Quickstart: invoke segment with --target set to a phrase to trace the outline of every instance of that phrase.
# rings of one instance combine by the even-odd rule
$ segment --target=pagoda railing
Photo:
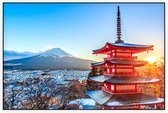
[[[123,74],[123,76],[128,75],[133,75],[133,73],[131,72],[116,72],[116,74],[113,73],[115,72],[111,73],[103,72],[103,74],[108,75],[118,75],[122,76]]]
[[[116,57],[108,58],[104,58],[105,62],[106,60],[119,59],[137,59],[137,56],[131,56],[133,57],[125,56],[118,56]]]
[[[128,94],[137,93],[141,93],[141,90],[139,89],[132,91],[134,90],[130,90],[118,91],[111,91],[113,90],[110,91],[103,86],[101,86],[101,90],[102,90],[109,93],[114,94]]]

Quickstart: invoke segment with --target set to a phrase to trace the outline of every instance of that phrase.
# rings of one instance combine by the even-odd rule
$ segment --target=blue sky
[[[66,51],[75,56],[82,58],[94,60],[102,60],[102,55],[98,56],[92,55],[92,50],[101,48],[106,42],[115,42],[116,38],[116,20],[117,6],[119,5],[121,13],[122,39],[126,42],[130,43],[147,44],[154,45],[154,51],[149,54],[159,57],[163,56],[164,50],[164,4],[18,4],[4,4],[4,49],[8,50],[23,51],[35,51],[33,52],[42,51],[55,47],[58,47]]]

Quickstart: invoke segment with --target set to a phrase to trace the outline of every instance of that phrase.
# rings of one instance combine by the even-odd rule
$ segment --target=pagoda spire
[[[121,40],[121,25],[120,12],[120,7],[118,6],[117,19],[117,41],[116,39],[115,43],[123,43],[125,41]]]

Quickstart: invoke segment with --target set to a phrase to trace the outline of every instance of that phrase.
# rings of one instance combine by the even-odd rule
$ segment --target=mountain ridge
[[[5,61],[8,60],[18,59],[32,56],[39,54],[40,53],[36,53],[28,51],[20,52],[12,50],[4,50],[4,59]]]
[[[4,64],[4,66],[8,69],[41,69],[79,69],[86,70],[90,69],[90,63],[94,62],[94,61],[83,59],[75,57],[59,48],[55,48],[48,50],[40,54],[33,56],[25,58],[18,59],[5,61]],[[10,66],[6,64],[12,64],[15,66]],[[21,64],[19,65],[14,65],[15,64]]]

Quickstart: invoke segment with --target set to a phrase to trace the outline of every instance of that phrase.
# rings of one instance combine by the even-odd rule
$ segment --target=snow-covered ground
[[[72,104],[85,105],[90,105],[95,106],[96,104],[96,103],[93,99],[89,98],[80,98],[82,99],[78,99],[70,101],[68,104]]]
[[[67,70],[56,70],[49,72],[50,76],[51,74],[53,78],[57,79],[57,80],[60,84],[62,81],[62,85],[65,81],[74,80],[80,80],[78,81],[82,82],[82,80],[87,79],[88,75],[90,71],[86,71],[76,70],[69,70],[71,71]]]
[[[32,71],[28,70],[24,71],[18,70],[11,70],[9,71],[4,71],[4,79],[7,81],[15,81],[22,82],[26,80],[28,78],[34,78],[39,76],[44,72],[39,70]]]
[[[42,70],[32,70],[34,71],[26,70],[16,70],[4,71],[4,81],[8,82],[12,81],[16,81],[21,82],[26,81],[26,79],[31,78],[35,78],[39,76],[41,76],[41,74],[45,73],[49,75],[50,75],[50,77],[55,79],[56,81],[56,83],[61,84],[66,84],[68,81],[73,80],[80,80],[78,81],[83,82],[81,81],[87,78],[90,71],[74,70],[69,70],[63,69],[65,70],[55,70],[47,72],[47,73]]]
[[[82,82],[82,80],[87,79],[88,75],[90,71],[74,70],[69,70],[63,69],[65,70],[54,70],[50,71],[42,70],[32,70],[34,71],[28,70],[11,70],[9,71],[5,70],[4,73],[4,95],[6,100],[7,98],[7,102],[11,101],[8,99],[11,98],[12,93],[12,88],[13,88],[15,84],[12,84],[18,82],[20,83],[23,83],[34,78],[38,78],[38,77],[42,79],[49,77],[52,78],[52,83],[53,83],[56,85],[54,86],[59,88],[59,86],[60,84],[65,86],[72,80],[80,80],[78,81]],[[22,99],[17,102],[16,101],[16,105],[15,109],[19,109],[16,107],[22,104],[20,103],[23,102],[28,98],[26,95],[22,94],[20,96],[21,98]],[[15,87],[15,90],[28,90],[26,88],[22,89],[21,88],[21,86],[19,86]],[[62,95],[57,95],[57,98],[60,98],[58,97]],[[56,106],[55,104],[54,108]],[[34,88],[35,90],[35,85]]]

